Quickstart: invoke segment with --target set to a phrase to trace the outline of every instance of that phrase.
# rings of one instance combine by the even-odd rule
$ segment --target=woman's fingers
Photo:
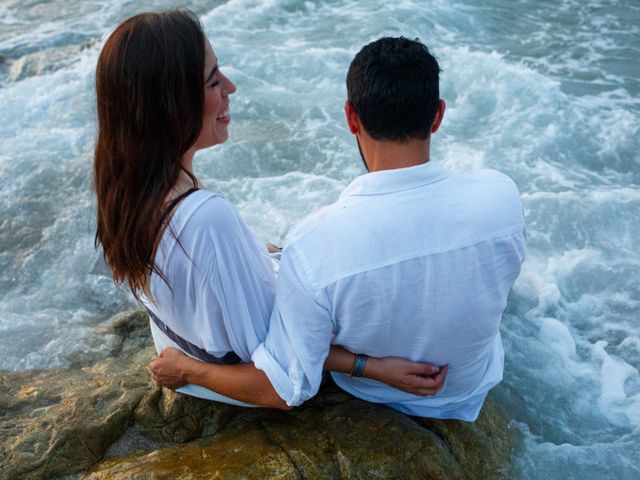
[[[426,396],[435,394],[442,388],[448,370],[448,366],[441,367],[436,374],[431,376],[416,375],[412,374],[407,376],[403,382],[404,389],[417,395]]]
[[[403,360],[404,364],[403,366],[407,374],[412,374],[428,376],[432,376],[440,373],[443,367],[428,363],[422,363]]]
[[[427,376],[416,374],[412,374],[408,376],[411,385],[420,388],[437,389],[441,388],[444,382],[448,370],[448,366],[445,366],[436,373],[435,375]]]
[[[406,389],[412,392],[424,392],[428,394],[432,394],[436,393],[439,389],[439,387],[436,387],[433,379],[423,377],[419,376],[411,376],[409,379],[403,382],[406,387]]]
[[[439,373],[440,369],[438,366],[426,363],[411,362],[412,365],[411,372],[418,375],[425,375],[430,376]]]

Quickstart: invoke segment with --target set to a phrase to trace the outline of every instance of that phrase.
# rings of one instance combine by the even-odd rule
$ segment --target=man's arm
[[[167,348],[161,352],[160,356],[149,364],[149,369],[154,380],[162,385],[174,388],[187,384],[195,384],[237,400],[255,405],[286,410],[291,409],[276,392],[264,372],[256,368],[252,363],[236,365],[220,365],[202,362],[188,357],[178,350],[173,348]]]

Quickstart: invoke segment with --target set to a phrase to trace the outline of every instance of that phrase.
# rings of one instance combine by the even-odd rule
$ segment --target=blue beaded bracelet
[[[358,354],[355,358],[350,374],[351,377],[361,377],[363,373],[367,360],[367,356],[363,354]]]

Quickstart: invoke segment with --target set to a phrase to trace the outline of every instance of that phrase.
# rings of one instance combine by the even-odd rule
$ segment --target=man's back
[[[451,175],[437,164],[432,162],[414,167],[371,173],[358,178],[346,189],[339,201],[307,218],[289,234],[285,248],[285,256],[271,329],[266,344],[276,362],[286,365],[299,401],[315,393],[318,381],[315,362],[321,367],[326,349],[311,346],[331,330],[331,341],[353,351],[378,357],[396,356],[450,367],[445,385],[435,397],[418,397],[370,380],[334,373],[334,379],[342,388],[366,400],[388,404],[407,413],[424,416],[475,419],[488,390],[502,379],[503,354],[499,331],[499,323],[508,293],[519,272],[524,255],[524,226],[519,195],[512,181],[498,172],[484,171],[471,175]],[[282,334],[292,339],[291,353],[279,352]],[[297,348],[298,337],[307,338]]]

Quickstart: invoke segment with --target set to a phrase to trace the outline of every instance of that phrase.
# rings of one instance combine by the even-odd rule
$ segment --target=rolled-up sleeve
[[[316,394],[322,379],[323,366],[328,354],[333,332],[333,323],[329,314],[328,302],[324,293],[311,285],[306,267],[292,246],[284,249],[277,282],[275,305],[271,316],[268,334],[265,340],[253,353],[252,359],[256,367],[265,372],[278,394],[290,406],[299,405]]]

